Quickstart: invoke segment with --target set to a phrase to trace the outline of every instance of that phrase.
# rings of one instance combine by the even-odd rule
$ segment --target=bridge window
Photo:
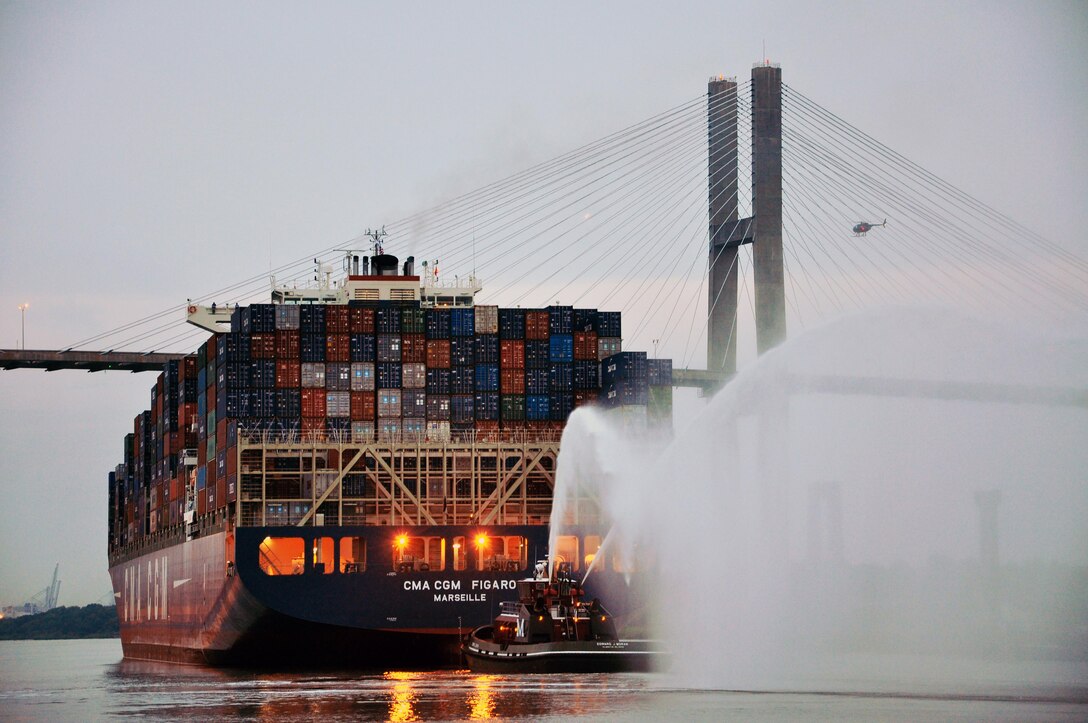
[[[259,544],[259,566],[266,575],[285,575],[302,574],[304,569],[305,551],[305,541],[300,537],[267,537]]]
[[[467,543],[472,545],[475,551],[476,561],[475,570],[480,571],[516,571],[525,569],[527,563],[528,545],[526,538],[518,536],[492,536],[481,533]],[[465,538],[455,538],[455,559],[462,566],[455,569],[465,569],[465,561],[463,556],[458,557],[458,552],[464,550]]]
[[[601,537],[598,535],[587,535],[584,540],[584,555],[583,560],[587,570],[593,562],[601,546]]]
[[[356,536],[340,538],[340,555],[339,560],[342,572],[348,574],[363,572],[366,568],[366,539]]]
[[[335,542],[334,538],[328,537],[321,537],[315,539],[312,546],[312,563],[314,572],[320,574],[330,574],[335,571],[336,565],[334,556],[335,552]]]
[[[398,534],[393,541],[393,569],[398,572],[416,572],[439,571],[445,569],[445,540],[440,537],[411,536],[404,534]]]

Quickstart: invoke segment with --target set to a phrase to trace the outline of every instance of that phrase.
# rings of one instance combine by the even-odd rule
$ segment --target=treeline
[[[119,637],[119,624],[115,607],[91,604],[83,607],[58,607],[40,614],[28,615],[0,620],[0,640],[103,638]]]

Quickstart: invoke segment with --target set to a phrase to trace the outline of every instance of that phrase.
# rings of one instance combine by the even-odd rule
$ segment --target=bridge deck
[[[184,355],[175,353],[153,353],[100,351],[0,350],[0,369],[9,370],[24,368],[52,371],[70,369],[92,372],[114,370],[136,372],[150,371],[157,372],[162,371],[164,363],[170,361],[183,359]]]

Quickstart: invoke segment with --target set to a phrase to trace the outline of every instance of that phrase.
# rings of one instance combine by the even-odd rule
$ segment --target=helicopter
[[[863,236],[867,234],[867,232],[876,227],[886,227],[887,219],[885,218],[883,222],[879,224],[873,224],[862,221],[857,223],[852,230],[855,236]]]

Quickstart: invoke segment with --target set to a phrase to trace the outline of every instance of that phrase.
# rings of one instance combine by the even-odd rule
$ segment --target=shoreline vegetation
[[[80,607],[58,607],[44,613],[3,618],[0,622],[0,640],[36,640],[114,638],[119,637],[119,624],[115,607],[96,604]]]

